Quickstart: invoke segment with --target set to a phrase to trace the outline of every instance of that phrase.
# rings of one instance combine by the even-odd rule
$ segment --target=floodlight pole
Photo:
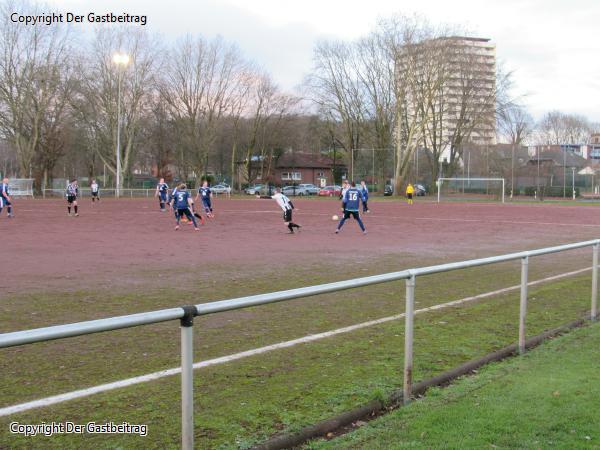
[[[121,160],[120,137],[121,119],[120,115],[121,103],[121,94],[122,72],[118,66],[118,89],[117,112],[117,135],[116,158],[116,186],[115,195],[118,199],[120,197],[121,179]]]
[[[572,177],[572,198],[574,201],[576,197],[575,192],[575,167],[572,167],[573,176]]]
[[[116,157],[116,183],[115,196],[120,198],[121,184],[121,153],[120,142],[121,120],[121,101],[122,81],[123,71],[119,66],[126,66],[129,61],[129,56],[126,54],[122,54],[116,53],[113,58],[113,62],[117,65],[118,75],[118,85],[117,108],[117,134]]]

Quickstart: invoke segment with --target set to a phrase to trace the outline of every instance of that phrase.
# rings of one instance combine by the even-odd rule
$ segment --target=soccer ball
[[[332,218],[333,221],[337,221],[339,219],[338,215],[333,215]]]

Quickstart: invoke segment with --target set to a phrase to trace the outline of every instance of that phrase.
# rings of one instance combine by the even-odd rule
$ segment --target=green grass
[[[399,321],[195,372],[196,439],[200,448],[245,448],[277,432],[295,430],[391,392],[402,385],[403,321]],[[178,446],[180,429],[179,377],[173,377],[0,419],[0,442],[11,447],[54,448],[169,448]],[[170,323],[4,350],[0,365],[4,378],[0,392],[1,404],[6,405],[172,367],[178,366],[178,325]],[[399,282],[197,319],[195,329],[195,360],[201,360],[402,312],[404,304],[404,283]],[[421,380],[516,341],[519,293],[515,292],[484,301],[418,316],[415,322],[415,381]],[[91,303],[101,297],[106,310],[94,309],[95,316],[177,305],[189,292],[169,290],[134,296],[122,293],[109,296],[101,292],[73,293],[72,297],[41,293],[34,301],[38,315],[25,318],[18,328],[61,322],[60,318],[67,313],[74,321],[90,312],[82,298]],[[477,269],[420,278],[417,282],[417,309],[518,283],[517,263]],[[589,274],[530,289],[529,334],[535,334],[581,316],[589,307],[590,278]],[[44,421],[125,421],[149,424],[149,436],[64,436],[26,438],[7,434],[8,422],[15,420],[29,424]],[[271,277],[252,279],[236,276],[236,282],[217,287],[221,297],[286,288]],[[334,267],[325,275],[310,278],[315,283],[339,279],[344,267]],[[24,308],[26,299],[14,297],[6,305],[14,311]],[[548,274],[541,264],[532,265],[531,280]],[[306,285],[306,275],[300,271],[290,284]]]
[[[595,325],[577,330],[548,342],[523,356],[490,365],[480,370],[476,376],[464,377],[450,387],[430,389],[424,398],[372,422],[351,433],[330,441],[316,441],[304,447],[312,449],[337,449],[462,448],[558,448],[581,449],[600,448],[600,436],[597,407],[600,390],[597,375],[600,366],[596,352],[600,344],[600,326]]]

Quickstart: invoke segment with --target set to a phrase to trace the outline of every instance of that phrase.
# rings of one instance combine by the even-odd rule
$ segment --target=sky
[[[173,41],[187,33],[213,37],[218,35],[237,44],[246,56],[269,72],[282,89],[293,91],[311,71],[313,47],[321,39],[355,40],[373,30],[378,19],[396,14],[425,16],[432,24],[457,25],[467,29],[472,36],[490,38],[496,45],[498,62],[513,74],[514,88],[513,94],[526,106],[535,119],[552,110],[583,115],[596,122],[600,121],[600,0],[345,0],[160,0],[46,0],[50,8],[62,12],[132,14],[148,15],[147,31],[160,33],[167,41]]]

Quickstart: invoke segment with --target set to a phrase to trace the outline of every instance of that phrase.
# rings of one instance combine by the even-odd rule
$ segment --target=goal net
[[[475,201],[481,200],[498,201],[505,202],[505,182],[504,178],[441,178],[437,180],[438,202],[442,200]]]
[[[25,197],[29,196],[33,197],[33,179],[9,179],[9,191],[11,196],[21,197]]]

